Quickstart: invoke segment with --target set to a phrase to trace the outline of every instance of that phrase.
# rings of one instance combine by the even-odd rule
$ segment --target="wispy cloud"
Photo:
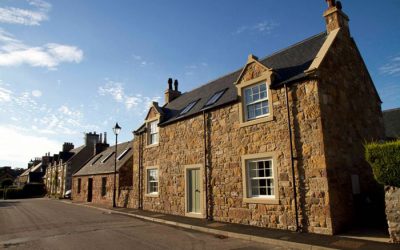
[[[34,6],[34,9],[24,9],[12,7],[0,7],[0,22],[14,24],[18,24],[31,26],[35,26],[40,25],[41,22],[48,20],[48,13],[51,8],[51,4],[47,2],[40,0],[32,0],[28,1],[29,5]]]
[[[36,134],[69,135],[78,135],[81,131],[94,130],[98,130],[98,126],[85,122],[85,118],[81,108],[74,108],[65,104],[60,106],[50,107],[45,104],[41,104],[38,98],[41,94],[40,90],[27,91],[18,93],[14,92],[5,84],[0,81],[0,101],[3,105],[0,105],[0,123],[10,124],[13,121],[17,121],[21,131],[30,132],[28,131],[35,132]]]
[[[271,34],[271,33],[279,24],[275,22],[271,21],[264,21],[251,25],[245,25],[241,26],[238,28],[236,30],[233,34],[236,35],[240,35],[238,34],[249,32],[254,33]]]
[[[397,82],[388,82],[381,85],[383,86],[378,89],[378,91],[383,102],[384,106],[394,107],[398,107],[400,104],[400,98],[399,100],[400,92],[400,84]]]
[[[143,66],[153,65],[154,63],[155,62],[151,62],[147,60],[145,60],[142,56],[135,54],[132,55],[133,58],[139,65],[145,67]]]
[[[134,95],[126,94],[123,85],[123,83],[119,82],[112,81],[106,78],[106,83],[98,88],[98,94],[101,96],[111,96],[114,101],[121,103],[123,103],[128,110],[135,109],[145,109],[150,106],[152,101],[158,101],[161,97],[149,97],[143,96],[139,94]]]
[[[187,76],[189,76],[194,75],[197,70],[200,70],[204,68],[208,67],[208,63],[204,62],[200,62],[202,63],[196,63],[185,66],[185,73],[183,73]]]
[[[17,66],[25,64],[35,67],[44,67],[54,71],[59,64],[66,62],[73,63],[79,63],[83,58],[83,51],[78,48],[78,47],[54,43],[49,43],[42,46],[30,46],[26,45],[21,41],[15,38],[12,34],[8,33],[1,29],[0,30],[0,66]]]
[[[381,74],[391,76],[399,76],[400,74],[400,56],[396,56],[391,58],[390,57],[390,61],[381,67],[379,69],[381,73]]]

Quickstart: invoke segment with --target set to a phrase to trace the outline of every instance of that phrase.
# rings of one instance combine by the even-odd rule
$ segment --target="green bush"
[[[382,143],[373,143],[366,145],[366,160],[371,164],[372,168],[375,178],[378,182],[382,184],[391,186],[400,187],[400,140]]]
[[[24,185],[23,190],[24,196],[28,198],[29,197],[37,197],[44,196],[46,193],[46,189],[44,184],[38,183],[31,183]]]
[[[4,195],[4,189],[0,189],[0,199],[3,199]]]

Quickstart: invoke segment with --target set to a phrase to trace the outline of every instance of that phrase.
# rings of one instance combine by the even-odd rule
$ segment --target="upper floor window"
[[[245,116],[247,121],[251,120],[268,115],[269,113],[268,94],[266,81],[243,89],[244,97]]]
[[[149,123],[149,145],[153,144],[157,144],[159,141],[159,135],[158,120],[154,121]]]

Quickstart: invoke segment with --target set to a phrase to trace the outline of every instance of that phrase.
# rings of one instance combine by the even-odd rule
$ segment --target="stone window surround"
[[[202,164],[194,164],[192,165],[184,165],[184,180],[185,190],[184,195],[185,193],[185,216],[189,217],[200,218],[206,218],[205,204],[206,204],[205,188],[203,176],[204,176],[204,165]],[[201,194],[200,203],[200,208],[201,212],[200,214],[188,212],[188,198],[187,194],[188,188],[188,180],[187,182],[188,171],[192,169],[200,169],[200,187],[202,195]]]
[[[240,99],[239,118],[240,127],[243,127],[257,124],[274,120],[273,111],[273,107],[272,102],[273,104],[271,89],[270,87],[271,83],[271,78],[272,72],[266,71],[258,77],[248,81],[242,82],[236,85],[237,87],[237,93]],[[265,115],[265,116],[247,121],[246,114],[245,110],[246,106],[244,98],[244,89],[257,84],[261,83],[261,82],[265,81],[267,85],[269,114]]]
[[[243,203],[249,203],[270,204],[275,205],[279,204],[279,194],[278,183],[277,166],[276,168],[277,162],[276,152],[267,152],[263,153],[244,155],[241,157],[242,165],[242,172],[243,194]],[[256,159],[272,159],[272,164],[274,180],[274,198],[260,197],[249,197],[249,192],[247,162],[249,160],[253,160]]]
[[[148,167],[144,167],[144,174],[145,186],[144,184],[145,192],[145,197],[155,197],[153,198],[159,197],[160,191],[160,173],[159,166],[146,166]],[[148,186],[147,171],[151,169],[157,169],[158,179],[158,192],[156,193],[148,193]]]
[[[158,142],[153,144],[149,144],[150,140],[150,129],[149,127],[151,122],[158,120],[158,124],[160,120],[160,115],[157,115],[157,116],[148,120],[145,120],[147,132],[146,133],[146,148],[150,148],[159,146],[160,140],[160,129],[158,132]]]

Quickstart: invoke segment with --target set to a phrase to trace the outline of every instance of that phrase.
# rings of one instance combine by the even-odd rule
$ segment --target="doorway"
[[[201,174],[200,168],[194,168],[192,169],[187,169],[186,178],[186,201],[187,205],[186,208],[186,212],[188,215],[201,216],[202,213],[201,208],[202,207],[201,200],[202,191],[201,184]]]
[[[94,179],[90,178],[88,180],[88,193],[87,200],[88,202],[92,202],[92,194],[93,184],[93,180]]]

